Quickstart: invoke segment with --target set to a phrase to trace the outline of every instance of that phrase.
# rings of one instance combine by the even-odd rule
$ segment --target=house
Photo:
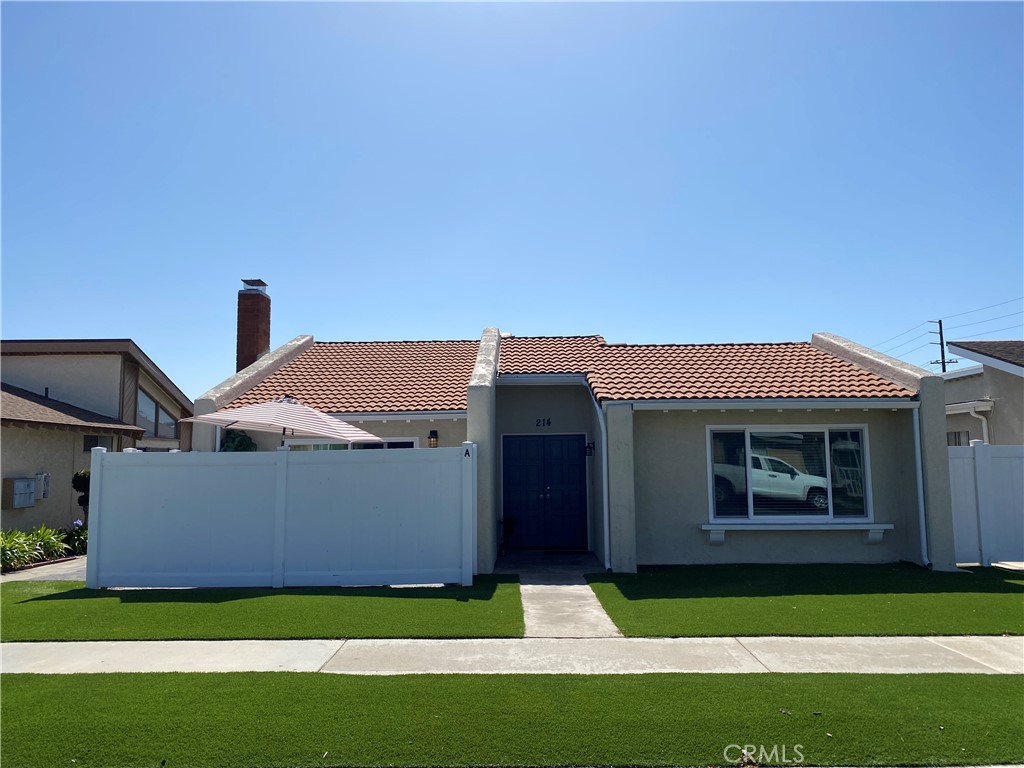
[[[978,439],[991,444],[1024,445],[1024,341],[958,341],[946,345],[950,353],[980,363],[978,365],[943,373],[945,381],[947,428],[947,441],[949,446],[965,446]]]
[[[70,481],[74,473],[90,467],[90,448],[103,447],[113,451],[134,448],[146,451],[190,450],[191,446],[191,425],[179,425],[178,420],[192,415],[192,403],[133,341],[126,339],[109,340],[14,340],[0,342],[2,393],[2,439],[0,443],[4,491],[1,527],[27,529],[43,524],[62,528],[83,515]]]
[[[478,444],[478,571],[491,572],[500,548],[592,550],[610,569],[629,572],[642,564],[765,562],[885,562],[909,560],[949,570],[954,564],[942,378],[830,334],[815,334],[808,343],[612,345],[599,336],[519,337],[488,327],[477,341],[320,342],[303,335],[260,357],[196,400],[196,414],[289,396],[388,439],[390,447],[456,446],[467,440]],[[198,450],[215,450],[217,437],[211,427],[196,424],[193,443]],[[269,333],[255,344],[240,311],[239,344],[269,349]],[[270,303],[263,288],[243,288],[261,302]],[[267,435],[259,447],[275,448],[280,437]]]

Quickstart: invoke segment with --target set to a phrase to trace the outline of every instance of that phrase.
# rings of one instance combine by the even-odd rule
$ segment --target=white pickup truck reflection
[[[788,499],[809,502],[815,509],[823,511],[828,510],[827,478],[801,472],[786,462],[771,456],[752,454],[750,458],[751,464],[751,482],[754,495],[782,499]],[[714,463],[716,505],[746,493],[745,468],[741,465]]]

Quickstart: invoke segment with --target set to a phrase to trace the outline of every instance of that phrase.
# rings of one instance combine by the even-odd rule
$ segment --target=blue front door
[[[512,548],[563,549],[587,549],[587,498],[585,444],[583,435],[540,435],[536,436],[503,436],[503,511],[505,546]]]

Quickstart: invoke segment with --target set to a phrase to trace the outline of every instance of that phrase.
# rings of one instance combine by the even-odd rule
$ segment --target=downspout
[[[989,430],[987,417],[977,412],[976,408],[972,407],[969,412],[970,415],[978,419],[982,422],[982,438],[984,443],[989,444]]]
[[[607,437],[606,414],[597,402],[592,389],[588,385],[588,389],[595,407],[599,429],[601,434],[601,454],[600,459],[602,470],[602,506],[605,571],[611,571],[610,544],[610,513],[609,490],[608,455]]]
[[[928,557],[928,550],[924,492],[924,482],[921,443],[921,424],[920,407],[914,410],[913,426],[914,430],[914,445],[917,486],[917,496],[921,557],[922,564],[926,567],[932,566]]]

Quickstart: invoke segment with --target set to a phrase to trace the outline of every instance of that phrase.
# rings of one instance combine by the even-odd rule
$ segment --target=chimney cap
[[[243,290],[256,290],[264,292],[268,284],[261,279],[241,279],[245,287]]]

